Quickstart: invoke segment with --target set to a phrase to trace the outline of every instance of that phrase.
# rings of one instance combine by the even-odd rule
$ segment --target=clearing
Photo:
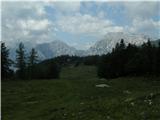
[[[97,78],[96,73],[96,68],[93,66],[80,66],[78,67],[69,67],[63,68],[60,79],[54,80],[41,80],[23,81],[19,80],[15,81],[8,81],[2,82],[2,100],[1,98],[2,106],[2,119],[5,120],[160,120],[160,78],[145,78],[141,77],[137,78],[128,78],[130,77],[107,80]],[[96,87],[96,85],[103,85],[105,84],[111,87]]]

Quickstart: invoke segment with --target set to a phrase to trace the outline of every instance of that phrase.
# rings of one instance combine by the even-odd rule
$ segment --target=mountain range
[[[35,49],[37,50],[41,58],[51,58],[62,55],[69,55],[73,56],[71,55],[76,55],[77,50],[73,47],[71,47],[65,43],[59,40],[56,40],[50,43],[46,43],[37,45]]]
[[[116,43],[120,42],[121,39],[125,39],[124,40],[126,44],[130,43],[138,45],[142,44],[143,42],[147,42],[147,41],[149,37],[143,35],[131,34],[120,32],[116,33],[109,33],[105,35],[103,39],[98,41],[92,46],[87,50],[87,54],[90,55],[98,55],[96,54],[100,55],[105,54],[109,52],[111,52],[112,48],[114,48],[116,44]]]
[[[80,56],[95,55],[99,55],[106,54],[109,52],[111,52],[112,48],[114,48],[117,42],[120,42],[121,39],[125,39],[124,40],[126,44],[130,43],[138,45],[140,45],[145,42],[150,38],[148,37],[143,35],[131,34],[121,33],[122,32],[118,33],[109,33],[104,36],[104,38],[98,41],[92,46],[89,49],[85,50],[77,50],[76,48],[72,47],[65,43],[59,40],[54,40],[53,42],[49,43],[44,43],[38,44],[35,46],[34,47],[38,52],[39,58],[42,60],[52,58],[58,56],[64,55],[68,55],[73,56],[73,55]],[[16,53],[12,52],[11,58],[16,59],[12,57],[16,55],[14,54]],[[158,44],[158,42],[157,41],[153,41],[153,44]],[[31,46],[30,44],[30,47],[28,47],[29,50]],[[26,44],[24,43],[26,47],[27,48]]]

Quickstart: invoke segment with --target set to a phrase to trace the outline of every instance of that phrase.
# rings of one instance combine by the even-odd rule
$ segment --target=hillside
[[[121,120],[119,119],[126,120],[145,119],[152,120],[156,120],[160,118],[159,112],[160,110],[160,83],[159,78],[122,78],[106,80],[97,78],[95,74],[96,70],[94,66],[83,66],[75,67],[71,66],[62,69],[61,78],[56,80],[48,80],[16,81],[8,81],[2,82],[2,116],[3,120],[67,120]],[[105,84],[106,86],[102,87],[100,87]]]

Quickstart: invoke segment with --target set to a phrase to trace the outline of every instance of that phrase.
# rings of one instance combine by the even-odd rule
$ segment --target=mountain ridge
[[[78,50],[75,48],[70,46],[66,43],[62,41],[58,40],[55,40],[49,43],[43,43],[35,45],[35,47],[34,47],[37,51],[40,59],[42,60],[51,58],[63,55],[78,56],[96,55],[98,55],[107,54],[107,53],[112,51],[112,47],[113,49],[118,41],[119,43],[121,39],[124,39],[124,41],[126,44],[130,43],[138,45],[143,44],[143,43],[148,41],[149,37],[148,36],[132,34],[120,33],[109,33],[111,34],[106,34],[103,39],[102,39],[98,41],[92,46],[86,50]],[[12,55],[12,57],[15,56],[15,48],[11,51]],[[152,41],[152,43],[157,45],[158,42],[154,41]],[[27,45],[27,53],[29,50],[30,46],[28,47]],[[26,47],[26,44],[25,45]],[[15,60],[15,57],[14,58]]]
[[[114,34],[116,33],[110,33],[106,34],[102,40],[98,41],[92,46],[87,50],[88,55],[101,55],[112,51],[112,48],[114,48],[116,44],[116,43],[120,42],[121,39],[124,39],[125,44],[131,43],[137,45],[143,44],[143,43],[148,41],[149,37],[144,35],[133,34],[129,34],[121,32],[117,32],[119,33]]]

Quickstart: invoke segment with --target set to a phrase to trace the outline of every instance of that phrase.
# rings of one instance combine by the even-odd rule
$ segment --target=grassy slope
[[[5,120],[105,120],[109,119],[110,120],[156,120],[160,119],[160,82],[159,78],[121,78],[110,80],[99,80],[96,76],[96,71],[95,67],[88,66],[81,66],[76,68],[68,67],[63,69],[62,76],[60,80],[45,80],[23,81],[12,81],[2,82],[2,119]],[[110,85],[110,88],[99,88],[95,87],[95,85],[103,83]]]

